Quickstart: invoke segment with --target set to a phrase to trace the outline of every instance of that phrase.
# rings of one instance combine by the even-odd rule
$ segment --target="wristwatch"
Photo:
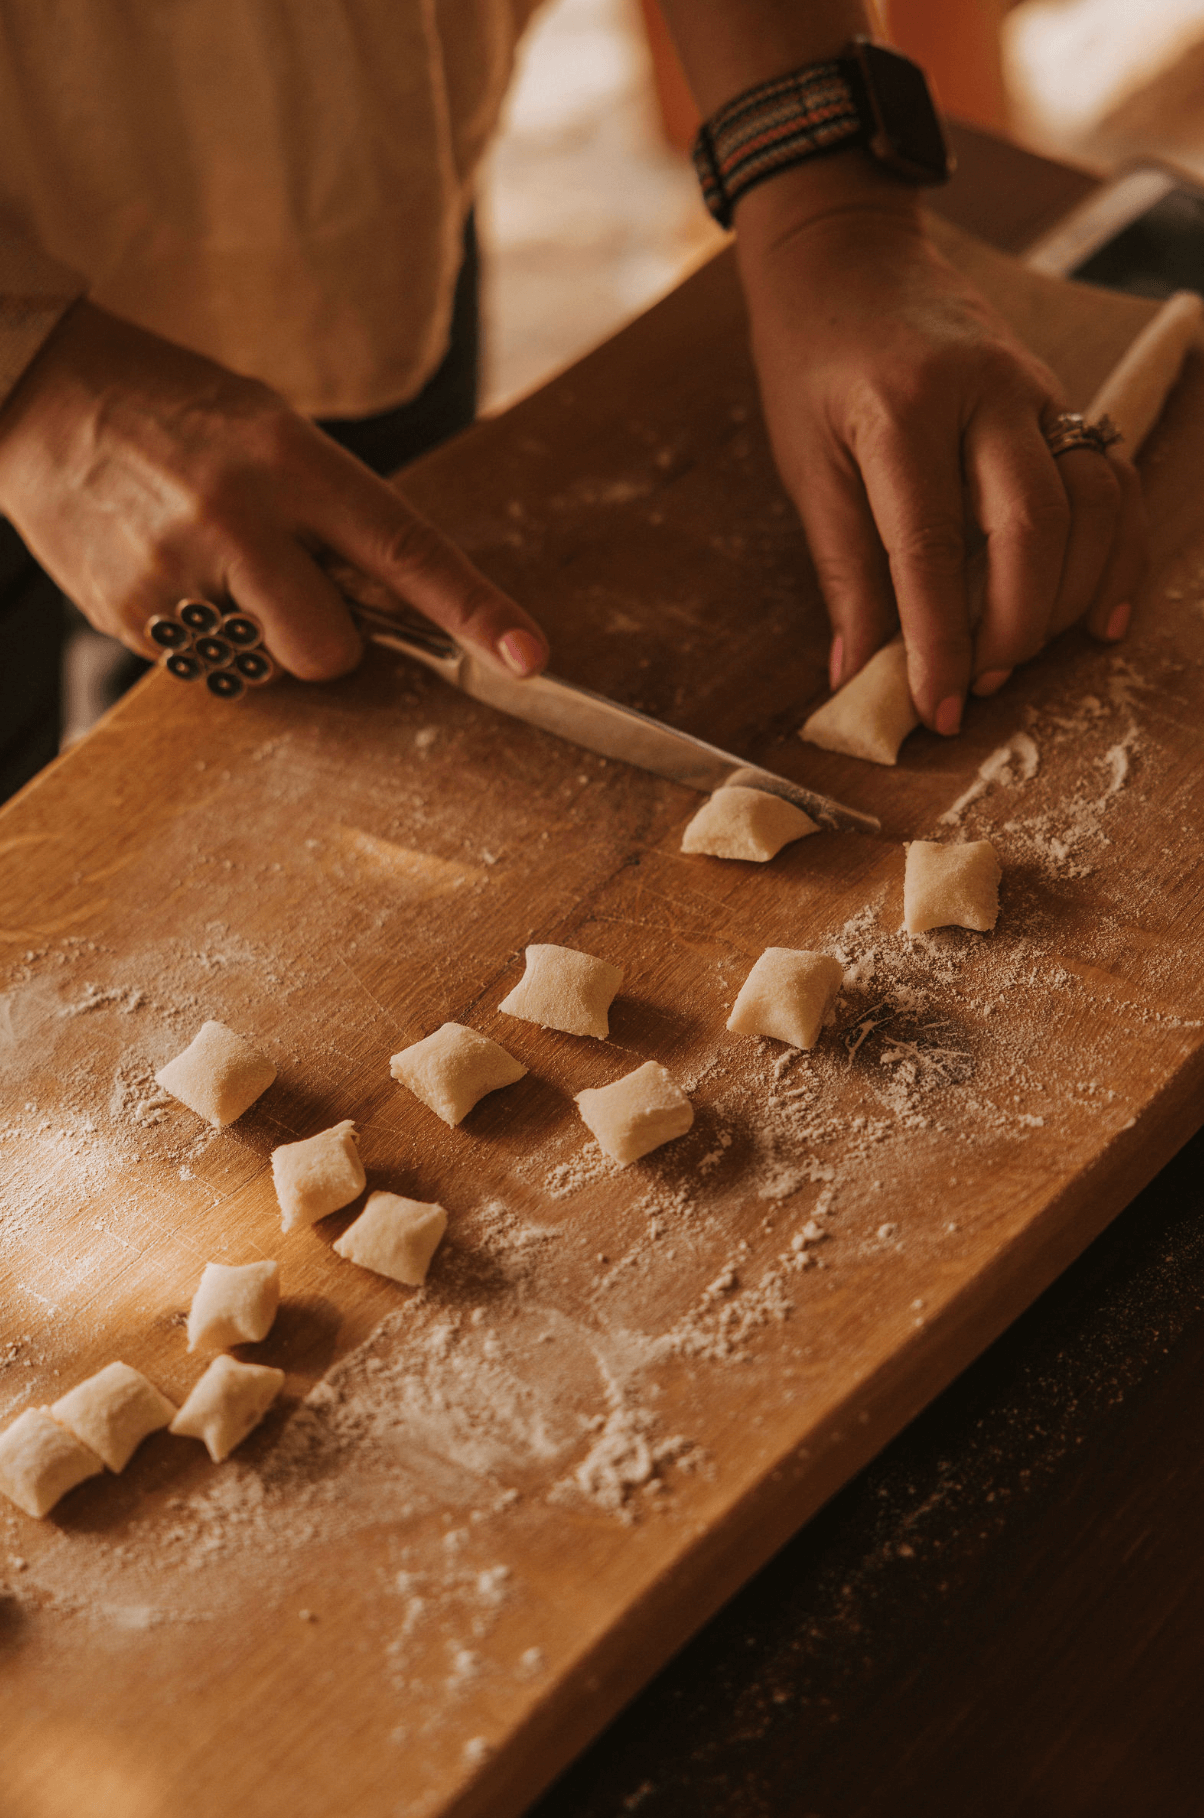
[[[905,181],[922,186],[946,182],[955,167],[922,68],[901,53],[861,35],[839,58],[805,67],[746,90],[718,110],[700,129],[692,153],[708,209],[723,226],[730,227],[736,202],[749,189],[786,168],[845,149],[861,147]]]

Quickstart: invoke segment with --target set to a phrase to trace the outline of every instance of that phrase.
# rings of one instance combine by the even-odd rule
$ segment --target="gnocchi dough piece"
[[[440,1204],[420,1202],[379,1190],[370,1195],[362,1213],[333,1245],[334,1250],[351,1262],[414,1288],[422,1285],[434,1253],[447,1227],[447,1213]]]
[[[350,1203],[363,1190],[367,1179],[356,1145],[355,1122],[346,1120],[312,1137],[273,1149],[271,1157],[274,1183],[282,1214],[283,1232],[309,1225]]]
[[[553,944],[532,944],[525,948],[526,968],[523,977],[498,1006],[503,1013],[563,1032],[606,1039],[609,1034],[608,1009],[622,982],[622,969],[582,952]]]
[[[70,1488],[103,1470],[102,1460],[56,1420],[46,1408],[30,1407],[17,1417],[0,1437],[0,1491],[26,1513],[37,1518],[44,1516]]]
[[[155,1074],[156,1083],[200,1117],[219,1127],[236,1121],[275,1079],[277,1073],[273,1064],[225,1025],[211,1020],[204,1023],[190,1045]]]
[[[581,1117],[607,1156],[625,1166],[669,1141],[686,1133],[691,1127],[695,1116],[689,1100],[660,1063],[651,1060],[607,1087],[585,1090],[575,1096]]]
[[[877,652],[854,677],[808,717],[798,736],[820,747],[883,765],[895,765],[902,741],[921,722],[911,698],[907,678],[906,653],[902,638],[897,637]]]
[[[265,1338],[274,1320],[280,1300],[279,1264],[274,1260],[265,1260],[237,1266],[207,1263],[193,1297],[187,1323],[188,1351],[202,1349],[221,1350],[232,1344],[258,1342]]]
[[[772,1037],[801,1049],[813,1048],[828,1010],[843,982],[843,967],[834,957],[819,952],[772,947],[766,949],[751,969],[735,1001],[727,1023],[728,1030],[740,1034]]]
[[[698,810],[683,832],[681,851],[706,854],[722,858],[762,861],[772,859],[786,844],[818,831],[818,824],[794,804],[764,790],[737,785],[720,787]]]
[[[995,850],[988,840],[952,844],[913,840],[907,845],[904,885],[904,927],[909,934],[921,933],[932,928],[955,925],[984,933],[994,928],[998,914],[998,888],[1002,873]]]
[[[415,1096],[451,1127],[457,1126],[482,1097],[525,1076],[528,1070],[499,1044],[475,1030],[453,1022],[446,1022],[436,1031],[390,1058],[391,1075],[406,1085]]]
[[[257,1426],[277,1396],[286,1376],[281,1369],[241,1362],[224,1354],[214,1359],[193,1388],[173,1420],[169,1430],[176,1435],[193,1437],[203,1441],[214,1463],[222,1462]]]
[[[113,1362],[51,1404],[50,1415],[115,1472],[121,1472],[138,1446],[152,1432],[167,1426],[178,1410],[142,1373],[122,1362]]]

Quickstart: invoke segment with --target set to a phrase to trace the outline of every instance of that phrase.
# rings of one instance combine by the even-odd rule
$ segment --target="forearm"
[[[0,221],[0,406],[4,401],[71,305],[86,289],[83,278],[45,253]]]
[[[704,117],[747,88],[803,66],[836,57],[854,36],[871,30],[870,14],[864,0],[660,0],[661,9],[675,43],[694,96]]]

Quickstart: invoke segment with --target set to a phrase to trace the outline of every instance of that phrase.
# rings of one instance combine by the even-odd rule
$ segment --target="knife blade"
[[[326,564],[363,633],[371,642],[417,661],[472,698],[600,755],[623,761],[693,789],[709,793],[727,784],[758,788],[795,804],[823,825],[880,833],[879,820],[580,685],[546,673],[527,679],[512,677],[480,658],[431,621],[376,583],[338,563]]]

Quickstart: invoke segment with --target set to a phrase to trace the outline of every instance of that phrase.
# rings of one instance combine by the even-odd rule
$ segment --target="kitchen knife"
[[[525,680],[508,676],[376,583],[345,563],[325,563],[364,634],[371,642],[414,659],[471,697],[593,752],[631,764],[691,788],[709,793],[727,784],[754,787],[792,802],[821,824],[879,833],[879,819],[834,800],[579,685],[545,673]]]

